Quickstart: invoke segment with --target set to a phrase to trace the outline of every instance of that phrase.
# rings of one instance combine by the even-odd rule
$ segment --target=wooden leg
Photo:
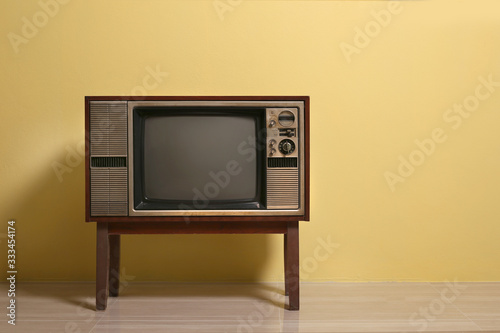
[[[97,224],[96,254],[96,310],[105,310],[107,306],[107,302],[109,285],[109,271],[110,253],[108,229],[108,223],[101,222]]]
[[[114,297],[118,297],[119,293],[120,279],[120,235],[110,235],[109,238],[110,253],[109,274],[109,296]]]
[[[287,263],[288,259],[287,254],[287,235],[285,232],[284,237],[284,263],[285,281],[285,296],[288,296],[289,294],[289,280],[287,276]]]
[[[289,299],[289,310],[298,310],[300,301],[299,296],[299,238],[298,221],[291,222],[288,222],[287,231],[285,242],[286,253],[285,289],[288,289]]]

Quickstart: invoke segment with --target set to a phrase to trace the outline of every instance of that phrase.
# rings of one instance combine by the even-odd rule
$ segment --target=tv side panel
[[[304,117],[305,121],[304,128],[304,144],[305,150],[304,154],[305,162],[305,182],[304,186],[305,194],[305,211],[303,221],[309,221],[310,219],[310,166],[310,101],[308,96],[302,97],[301,98],[304,102],[305,106],[304,110],[305,112]]]
[[[89,122],[90,118],[89,111],[89,97],[85,97],[85,222],[91,222],[90,215],[90,173],[89,140],[89,135],[90,127]]]

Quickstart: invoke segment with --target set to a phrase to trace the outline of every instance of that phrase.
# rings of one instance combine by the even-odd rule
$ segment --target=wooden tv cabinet
[[[199,220],[191,222],[156,222],[152,221],[144,222],[114,222],[115,218],[106,218],[102,217],[97,224],[96,275],[96,310],[106,310],[108,295],[117,298],[119,294],[120,248],[120,235],[125,234],[284,234],[284,240],[285,295],[289,295],[288,310],[299,310],[299,238],[298,221],[294,220],[274,221],[249,221],[244,218],[237,220],[233,218],[225,218],[221,221],[207,220]]]

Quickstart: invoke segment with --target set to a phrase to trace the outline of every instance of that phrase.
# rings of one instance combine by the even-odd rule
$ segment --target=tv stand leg
[[[288,310],[299,310],[299,269],[299,238],[298,221],[291,222],[288,222],[287,231],[284,238],[285,258],[285,294],[288,294],[289,298],[289,303]]]
[[[96,310],[105,310],[107,306],[107,302],[109,286],[110,250],[110,246],[108,230],[108,223],[101,222],[97,224],[96,251]]]
[[[109,271],[109,297],[119,297],[120,277],[120,235],[109,235],[110,256]]]
[[[288,259],[287,254],[287,233],[285,233],[284,236],[284,264],[285,282],[285,296],[289,296],[289,280],[287,276],[287,263]]]

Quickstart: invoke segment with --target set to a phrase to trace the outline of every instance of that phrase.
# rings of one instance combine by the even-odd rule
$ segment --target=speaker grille
[[[282,167],[280,168],[288,167],[292,167],[296,168],[297,166],[297,158],[293,157],[285,158],[281,158],[277,157],[279,158],[268,158],[268,167],[271,168]]]
[[[91,168],[91,216],[127,215],[128,208],[127,203],[127,168]]]
[[[91,167],[126,167],[126,157],[91,157]]]
[[[278,168],[268,168],[267,173],[267,209],[298,209],[299,205],[299,177],[298,168]]]
[[[127,155],[127,102],[91,103],[90,108],[90,152],[92,156],[123,156]]]
[[[127,102],[91,102],[90,107],[90,168],[91,216],[124,216],[128,215],[127,193],[128,189],[128,184],[126,163],[127,157]]]

